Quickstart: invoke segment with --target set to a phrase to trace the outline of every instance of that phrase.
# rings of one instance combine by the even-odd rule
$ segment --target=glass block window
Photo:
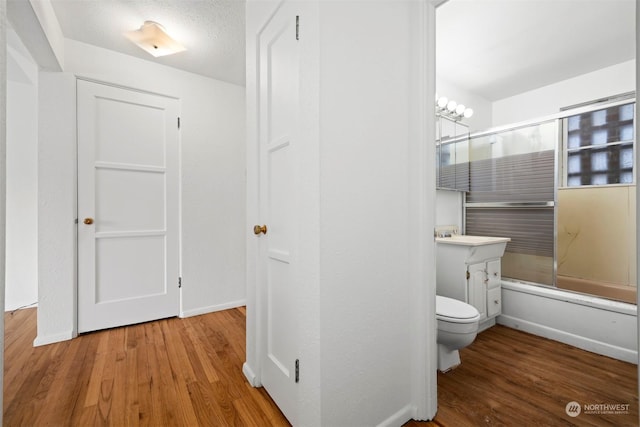
[[[568,117],[565,123],[566,129],[565,150],[566,158],[566,185],[570,187],[575,186],[595,185],[628,184],[633,183],[634,144],[635,138],[634,131],[635,103],[630,103]]]

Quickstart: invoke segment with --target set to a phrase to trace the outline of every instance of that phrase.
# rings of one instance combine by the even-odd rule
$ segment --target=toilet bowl
[[[450,298],[436,295],[437,340],[438,348],[438,370],[445,372],[454,368],[461,363],[459,354],[459,350],[467,346],[473,342],[477,334],[480,315],[476,308],[464,302]]]

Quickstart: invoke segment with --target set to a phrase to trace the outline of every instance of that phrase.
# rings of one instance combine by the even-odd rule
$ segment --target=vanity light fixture
[[[138,46],[153,56],[156,57],[164,56],[184,51],[187,49],[169,36],[163,26],[153,21],[145,21],[143,25],[137,30],[126,32],[125,36]]]
[[[458,121],[464,118],[470,118],[473,114],[473,109],[469,108],[462,104],[458,104],[455,100],[449,100],[447,97],[443,96],[440,97],[436,96],[436,114],[444,116],[454,120]]]
[[[441,109],[447,108],[446,107],[447,105],[449,101],[448,102],[448,98],[447,98],[443,96],[443,97],[438,98],[436,102],[436,106]]]

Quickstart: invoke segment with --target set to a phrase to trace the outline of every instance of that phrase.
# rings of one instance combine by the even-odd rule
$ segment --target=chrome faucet
[[[451,237],[458,234],[458,227],[454,225],[449,225],[451,226],[437,226],[434,231],[434,236],[440,238],[444,238]]]

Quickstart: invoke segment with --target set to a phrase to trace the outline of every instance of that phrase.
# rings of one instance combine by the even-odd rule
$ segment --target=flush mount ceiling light
[[[135,44],[155,57],[164,56],[184,51],[187,49],[169,36],[163,26],[153,21],[146,21],[138,30],[126,32],[125,36]]]

